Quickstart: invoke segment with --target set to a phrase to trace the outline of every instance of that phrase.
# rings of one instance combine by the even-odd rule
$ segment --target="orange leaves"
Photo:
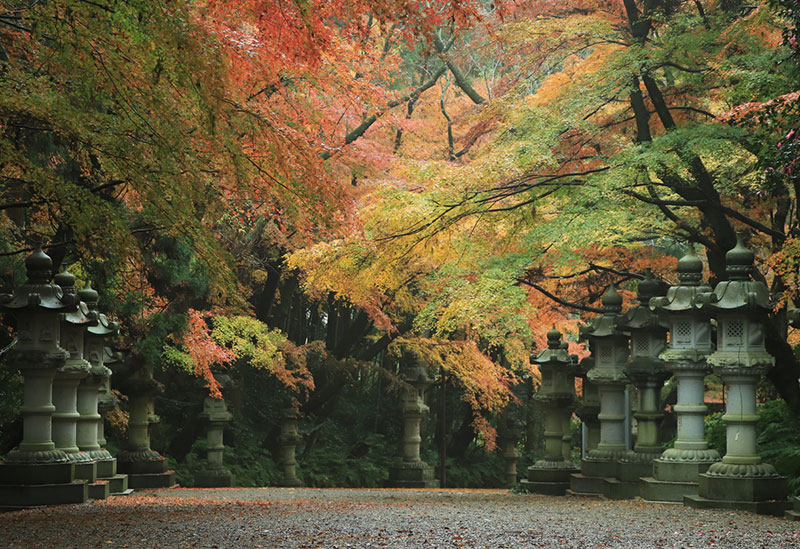
[[[218,398],[223,398],[219,390],[221,386],[212,373],[211,369],[212,365],[227,365],[235,358],[232,351],[216,343],[211,336],[211,332],[206,321],[210,313],[190,309],[188,315],[188,328],[184,335],[183,342],[194,365],[194,373],[205,380],[211,396]]]

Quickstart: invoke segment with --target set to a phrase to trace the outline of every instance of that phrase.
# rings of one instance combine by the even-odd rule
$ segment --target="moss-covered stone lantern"
[[[421,459],[420,455],[421,433],[421,421],[429,412],[429,408],[424,401],[425,393],[432,383],[428,375],[427,368],[421,362],[416,354],[412,352],[404,352],[400,375],[410,387],[404,391],[402,410],[404,422],[402,459],[390,467],[389,478],[387,485],[391,487],[424,488],[438,487],[438,482],[434,477],[433,468]]]
[[[527,480],[523,480],[522,484],[528,491],[553,495],[563,495],[570,486],[570,476],[579,470],[564,454],[564,431],[568,429],[570,418],[576,406],[574,387],[574,373],[572,361],[567,349],[562,344],[562,334],[554,328],[547,333],[548,347],[537,356],[532,358],[531,362],[539,366],[542,381],[538,391],[533,398],[543,404],[545,416],[545,457],[527,469]]]
[[[302,439],[298,431],[298,422],[300,413],[297,406],[289,406],[283,410],[281,417],[280,435],[279,444],[280,464],[282,468],[283,476],[281,483],[282,486],[303,486],[302,481],[298,478],[296,468],[296,448]]]
[[[232,420],[233,416],[228,410],[224,399],[220,398],[205,397],[204,408],[199,417],[207,423],[207,466],[196,474],[196,486],[203,487],[229,487],[234,485],[235,480],[233,474],[223,466],[223,454],[224,450],[223,437],[224,428]]]
[[[690,506],[737,508],[771,514],[782,514],[788,507],[786,478],[779,475],[771,464],[763,463],[756,449],[756,427],[759,417],[756,407],[756,386],[760,378],[774,363],[774,359],[765,349],[764,329],[767,315],[772,309],[768,287],[761,281],[750,280],[754,261],[754,253],[746,248],[739,233],[736,246],[726,253],[726,272],[728,280],[719,282],[713,291],[697,296],[697,306],[717,319],[717,349],[706,359],[725,384],[726,411],[722,418],[726,424],[726,453],[722,460],[711,465],[699,478],[699,496],[687,496],[683,501]]]
[[[580,339],[591,343],[594,365],[586,377],[597,387],[600,403],[600,441],[582,462],[582,473],[571,476],[571,490],[577,493],[599,493],[611,497],[627,497],[627,494],[617,494],[611,484],[616,486],[617,460],[625,456],[627,449],[625,428],[625,387],[628,381],[624,371],[628,356],[628,338],[618,327],[622,320],[622,298],[612,284],[602,297],[603,315],[594,318],[590,325],[580,327]]]
[[[677,387],[677,402],[673,408],[677,418],[677,436],[673,448],[667,449],[653,463],[653,476],[642,478],[642,497],[649,500],[682,502],[684,496],[697,494],[699,474],[705,472],[711,464],[719,460],[719,454],[708,446],[704,436],[704,422],[707,408],[704,402],[704,379],[709,371],[706,359],[713,350],[711,335],[711,327],[707,313],[695,307],[697,296],[711,291],[710,286],[702,281],[703,264],[690,247],[689,252],[677,262],[677,273],[679,282],[668,289],[666,296],[651,298],[650,308],[665,319],[670,329],[670,337],[667,349],[660,355],[666,366],[673,373]]]
[[[88,327],[97,323],[97,314],[81,301],[74,311],[63,313],[61,320],[61,346],[69,353],[69,357],[58,371],[53,383],[53,402],[55,409],[53,416],[53,440],[57,448],[63,450],[71,461],[76,463],[76,477],[95,483],[97,476],[97,464],[89,453],[80,450],[77,443],[77,426],[80,415],[77,408],[78,394],[78,385],[88,376],[92,365],[84,358],[84,337]],[[75,287],[75,277],[65,270],[54,277],[55,283],[61,287],[65,295],[76,296]]]
[[[582,438],[582,447],[584,456],[593,449],[596,448],[600,441],[600,425],[598,417],[600,409],[599,397],[597,387],[587,379],[587,375],[594,365],[594,358],[590,355],[580,360],[577,365],[576,370],[576,378],[580,378],[581,382],[581,397],[575,413],[580,420],[584,431]],[[592,351],[592,345],[589,341],[589,350]]]
[[[88,496],[87,482],[75,479],[74,462],[69,459],[64,450],[56,448],[52,435],[52,415],[55,410],[52,400],[53,381],[59,368],[63,368],[70,355],[60,344],[62,314],[76,311],[79,299],[73,294],[65,294],[60,286],[50,283],[52,275],[52,260],[40,248],[26,259],[27,281],[13,293],[0,296],[0,306],[4,312],[12,314],[16,318],[17,344],[8,357],[22,373],[24,384],[23,404],[21,410],[23,421],[23,438],[19,446],[9,452],[0,468],[0,506],[20,506],[85,502]]]
[[[626,375],[638,392],[638,408],[634,416],[637,421],[637,436],[634,448],[626,453],[619,461],[617,476],[621,481],[636,483],[637,494],[640,477],[652,477],[652,462],[661,455],[663,448],[661,437],[661,423],[664,417],[664,411],[661,405],[661,390],[665,382],[671,375],[659,357],[667,346],[667,327],[663,319],[649,308],[651,298],[665,295],[666,285],[655,279],[649,269],[644,279],[639,282],[637,289],[637,305],[632,306],[625,316],[620,328],[630,335],[630,357],[625,369]]]

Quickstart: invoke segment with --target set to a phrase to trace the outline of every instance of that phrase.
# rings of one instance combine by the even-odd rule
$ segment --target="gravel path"
[[[102,502],[0,513],[0,548],[159,547],[365,548],[370,547],[413,548],[457,547],[478,548],[578,547],[671,548],[727,547],[754,548],[800,547],[800,523],[742,512],[691,509],[680,506],[648,504],[640,500],[614,501],[511,493],[499,490],[433,490],[341,489],[242,488],[236,489],[181,489],[138,492],[133,496],[112,498]]]

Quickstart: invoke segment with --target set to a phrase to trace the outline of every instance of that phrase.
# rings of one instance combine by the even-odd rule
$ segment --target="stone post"
[[[778,475],[773,465],[762,463],[756,448],[756,427],[759,417],[756,407],[756,385],[763,374],[774,365],[774,359],[765,349],[764,330],[767,314],[772,309],[768,287],[763,282],[750,280],[755,254],[745,247],[739,233],[736,246],[726,253],[726,273],[729,279],[718,283],[715,289],[698,297],[698,305],[717,318],[717,350],[706,359],[724,382],[726,391],[726,412],[723,417],[726,424],[727,451],[721,462],[713,463],[699,478],[699,495],[684,497],[685,504],[695,507],[718,507],[744,509],[760,513],[781,515],[790,508],[786,478]]]
[[[597,447],[600,441],[600,424],[598,418],[600,407],[599,395],[596,386],[587,379],[587,375],[594,365],[594,361],[593,357],[589,356],[581,360],[578,364],[577,373],[576,377],[582,378],[582,395],[581,400],[575,412],[580,419],[586,430],[586,435],[585,446],[583,449],[586,454]],[[589,343],[590,352],[592,348],[591,342]]]
[[[510,488],[516,485],[518,476],[517,467],[518,453],[517,446],[521,433],[522,423],[519,416],[520,412],[519,406],[511,402],[509,402],[498,418],[497,436],[499,445],[499,449],[505,465],[505,478],[504,487]]]
[[[388,486],[393,487],[420,488],[432,488],[438,486],[438,481],[434,478],[433,467],[421,460],[420,455],[421,436],[420,431],[422,418],[429,413],[429,408],[424,402],[424,396],[427,389],[432,383],[428,376],[427,368],[420,363],[417,357],[411,353],[404,353],[400,376],[411,386],[404,391],[402,411],[404,424],[402,460],[390,467]]]
[[[545,457],[527,469],[527,480],[523,480],[522,484],[528,491],[552,495],[563,495],[570,486],[570,477],[579,470],[569,459],[569,445],[565,449],[564,436],[568,436],[570,418],[577,405],[574,390],[574,375],[571,358],[566,347],[562,345],[562,334],[554,328],[547,333],[548,347],[536,357],[532,357],[531,362],[539,365],[542,378],[542,383],[534,398],[543,404],[545,416]]]
[[[283,478],[281,482],[281,486],[303,486],[303,482],[297,477],[296,466],[296,447],[302,439],[298,431],[298,424],[299,412],[296,406],[291,406],[286,408],[283,412],[281,420],[280,447],[280,463],[283,470]]]
[[[224,450],[223,437],[224,428],[231,420],[233,416],[227,409],[225,401],[221,399],[206,397],[204,401],[204,408],[199,417],[207,422],[207,467],[199,472],[195,478],[197,487],[229,487],[234,485],[234,475],[223,466],[223,454]]]
[[[571,488],[573,492],[603,494],[611,498],[631,497],[631,486],[624,486],[616,479],[617,469],[616,461],[625,456],[627,451],[625,431],[625,387],[627,380],[624,371],[628,356],[628,338],[616,328],[621,321],[622,298],[612,284],[602,297],[603,315],[593,319],[590,325],[581,327],[581,340],[592,342],[594,366],[587,374],[588,379],[597,387],[600,401],[600,442],[582,462],[582,473],[571,476]]]
[[[62,314],[60,328],[61,346],[69,353],[69,357],[58,371],[53,383],[53,402],[55,409],[53,416],[53,440],[57,448],[65,452],[69,460],[74,462],[76,478],[83,479],[95,484],[97,477],[97,463],[88,452],[81,451],[77,443],[77,426],[81,416],[78,410],[78,388],[81,381],[87,377],[91,368],[90,363],[84,359],[84,338],[88,327],[97,323],[97,314],[89,310],[87,305],[81,301],[75,311]],[[75,288],[75,277],[66,270],[55,276],[55,283],[60,286],[65,295],[72,295],[77,299]]]
[[[80,503],[86,501],[88,494],[87,483],[82,480],[75,480],[75,466],[63,450],[57,449],[52,437],[52,415],[55,410],[52,400],[52,387],[59,368],[63,368],[70,355],[60,344],[60,315],[77,310],[78,300],[73,294],[64,294],[60,286],[49,283],[52,273],[52,261],[40,248],[25,260],[28,281],[10,295],[0,295],[0,305],[5,312],[13,314],[17,321],[17,343],[9,357],[20,370],[24,380],[22,413],[23,419],[23,440],[17,448],[9,452],[0,467],[0,507],[17,507],[63,503]]]
[[[78,445],[82,451],[88,452],[97,463],[97,478],[107,484],[107,490],[112,493],[122,493],[127,491],[126,476],[117,474],[117,461],[103,445],[105,441],[103,430],[104,423],[100,410],[100,398],[109,384],[109,379],[112,373],[105,363],[107,356],[106,341],[118,334],[119,324],[115,322],[110,322],[105,315],[97,312],[99,293],[88,284],[77,294],[97,316],[97,322],[87,328],[84,344],[84,355],[92,365],[89,374],[78,387],[78,410],[81,416],[78,421]],[[98,486],[94,497],[99,498],[103,497]]]
[[[711,291],[711,287],[702,281],[703,264],[691,248],[687,255],[680,259],[677,265],[678,284],[670,287],[665,297],[651,298],[650,308],[664,317],[670,328],[670,339],[668,347],[660,356],[675,377],[677,388],[677,402],[674,408],[677,419],[677,436],[673,448],[667,449],[653,463],[653,477],[642,477],[641,494],[646,500],[682,502],[685,495],[697,495],[699,474],[705,472],[711,464],[719,460],[719,453],[709,448],[704,436],[704,421],[707,408],[704,402],[704,379],[709,370],[706,359],[713,350],[711,338],[711,327],[707,313],[696,307],[698,296]]]
[[[159,418],[155,413],[154,405],[155,397],[163,391],[163,386],[153,378],[153,366],[147,363],[141,363],[136,365],[133,373],[123,382],[124,390],[128,397],[129,410],[128,435],[125,449],[118,454],[118,470],[128,475],[128,485],[133,489],[159,488],[172,487],[175,483],[175,472],[168,469],[167,459],[150,447],[150,426],[159,422]]]
[[[667,327],[661,318],[649,308],[651,298],[664,296],[665,285],[654,279],[648,268],[647,276],[637,285],[637,305],[633,306],[626,315],[621,329],[631,335],[631,357],[625,368],[625,373],[639,393],[639,408],[634,416],[637,421],[638,433],[634,449],[626,453],[618,462],[617,478],[624,482],[632,482],[638,485],[640,477],[652,477],[653,460],[659,458],[663,450],[660,427],[664,417],[664,411],[661,405],[661,389],[670,375],[659,356],[665,350],[667,343]]]

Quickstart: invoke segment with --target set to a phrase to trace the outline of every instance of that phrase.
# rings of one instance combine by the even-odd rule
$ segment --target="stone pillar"
[[[639,408],[634,416],[637,421],[638,434],[634,448],[618,460],[617,478],[624,482],[636,483],[635,489],[637,496],[639,491],[639,478],[644,477],[652,477],[653,460],[659,458],[663,450],[660,427],[664,417],[664,412],[661,403],[661,390],[670,374],[659,357],[667,346],[667,328],[663,320],[649,308],[651,298],[664,296],[665,285],[654,279],[649,269],[644,279],[638,284],[637,293],[638,305],[633,306],[625,316],[621,329],[631,335],[631,357],[625,368],[625,373],[639,393]]]
[[[665,319],[670,328],[670,339],[668,347],[660,356],[675,377],[677,388],[677,402],[674,408],[677,419],[677,437],[673,447],[664,451],[653,463],[653,476],[641,478],[641,496],[647,500],[682,502],[685,496],[698,494],[699,475],[720,458],[717,451],[709,448],[704,436],[704,421],[707,408],[704,402],[704,379],[709,370],[705,360],[713,349],[711,339],[711,327],[707,313],[696,307],[698,296],[711,291],[710,287],[702,281],[703,264],[691,248],[688,254],[679,260],[677,267],[678,284],[670,287],[665,297],[651,298],[650,307]]]
[[[582,395],[581,400],[575,412],[581,421],[586,430],[585,445],[583,449],[586,454],[597,447],[600,441],[600,424],[598,418],[600,407],[599,395],[596,386],[587,379],[587,375],[594,365],[594,358],[590,356],[582,359],[578,365],[577,377],[581,378],[582,382]],[[591,341],[589,345],[591,351]]]
[[[204,408],[199,417],[207,422],[207,467],[196,474],[195,485],[199,487],[229,487],[234,485],[234,475],[223,466],[223,454],[224,450],[223,437],[224,428],[231,420],[233,416],[227,409],[225,401],[221,399],[206,397],[204,401]]]
[[[517,469],[518,451],[517,447],[522,429],[522,422],[520,418],[521,411],[519,406],[512,402],[509,402],[504,410],[498,415],[498,421],[497,434],[499,449],[505,465],[505,476],[504,487],[510,488],[516,486],[518,474]]]
[[[603,315],[593,319],[590,325],[581,327],[581,340],[592,342],[594,366],[587,374],[588,379],[597,387],[600,401],[600,441],[582,462],[582,473],[571,476],[571,488],[573,492],[601,494],[611,498],[631,497],[629,486],[624,486],[616,479],[617,469],[616,461],[627,454],[625,430],[625,386],[627,382],[624,370],[628,357],[628,338],[616,327],[621,321],[622,299],[613,284],[604,294],[602,300]]]
[[[167,459],[158,452],[150,448],[150,425],[159,422],[159,417],[155,414],[154,407],[155,396],[163,391],[163,386],[153,378],[153,373],[151,364],[137,364],[131,376],[123,382],[128,399],[129,409],[128,436],[125,449],[118,454],[118,470],[128,475],[128,485],[134,489],[159,488],[172,487],[175,483],[175,472],[168,469]]]
[[[404,424],[402,459],[394,465],[390,467],[388,487],[427,488],[438,487],[438,481],[434,478],[433,467],[421,460],[420,455],[421,434],[420,429],[422,418],[429,413],[429,408],[424,402],[424,393],[432,383],[428,376],[426,367],[420,363],[417,357],[411,353],[404,353],[401,371],[401,376],[411,387],[404,392],[402,412]]]
[[[542,378],[542,383],[534,398],[543,404],[545,416],[545,457],[527,469],[527,480],[522,480],[522,486],[531,492],[562,496],[570,486],[570,477],[579,470],[569,459],[569,446],[565,447],[565,437],[569,432],[569,422],[576,405],[572,360],[561,340],[562,334],[554,328],[547,333],[548,347],[530,361],[539,365]]]
[[[81,415],[78,422],[78,444],[82,451],[88,452],[97,463],[97,479],[107,484],[108,493],[128,493],[127,475],[117,474],[117,461],[104,446],[105,442],[103,417],[101,413],[101,399],[106,391],[110,391],[110,377],[112,372],[106,365],[106,359],[110,357],[110,352],[106,347],[106,342],[118,334],[119,324],[111,321],[103,314],[97,311],[99,293],[88,284],[77,294],[98,320],[86,330],[84,344],[84,355],[91,365],[90,373],[81,383],[78,389],[78,410]],[[103,497],[98,486],[94,497]]]
[[[82,503],[88,496],[87,482],[75,479],[75,466],[63,450],[57,448],[52,438],[52,414],[56,409],[52,401],[52,388],[58,369],[63,368],[70,355],[60,344],[60,314],[77,310],[78,300],[73,294],[64,294],[60,286],[49,283],[52,273],[52,260],[40,249],[25,260],[28,280],[11,295],[0,295],[0,305],[5,312],[13,314],[17,321],[17,344],[8,357],[22,372],[24,383],[24,393],[21,411],[23,418],[23,439],[19,446],[8,453],[4,463],[0,464],[0,507],[21,507],[62,503]]]
[[[69,460],[74,462],[76,478],[84,479],[90,482],[90,492],[95,491],[91,488],[97,478],[97,465],[90,453],[80,450],[77,441],[77,426],[81,416],[78,410],[78,389],[80,382],[88,376],[91,366],[84,358],[84,341],[86,329],[97,322],[96,313],[90,311],[84,302],[80,302],[76,310],[62,314],[60,328],[61,346],[69,353],[69,357],[59,370],[53,383],[53,402],[55,409],[53,416],[53,440],[57,448],[65,452]],[[76,296],[74,285],[76,278],[65,270],[55,276],[55,281],[66,295]]]
[[[767,315],[772,308],[768,287],[763,282],[750,280],[754,259],[754,253],[745,247],[739,233],[736,246],[726,253],[726,272],[728,280],[720,282],[713,291],[698,296],[698,304],[717,318],[717,350],[708,357],[708,362],[724,382],[726,391],[726,412],[723,417],[726,424],[727,451],[721,462],[713,463],[699,478],[699,496],[686,496],[683,503],[695,507],[716,507],[744,509],[759,513],[783,515],[791,506],[787,498],[788,490],[786,478],[778,475],[773,465],[762,463],[756,448],[756,427],[759,417],[756,407],[756,385],[763,374],[774,365],[774,358],[766,352],[764,345],[764,326]]]
[[[297,477],[296,466],[296,447],[302,439],[298,431],[297,425],[298,425],[299,412],[296,406],[290,406],[285,409],[282,415],[280,439],[280,464],[283,470],[283,478],[281,482],[281,486],[303,486],[303,482]]]

